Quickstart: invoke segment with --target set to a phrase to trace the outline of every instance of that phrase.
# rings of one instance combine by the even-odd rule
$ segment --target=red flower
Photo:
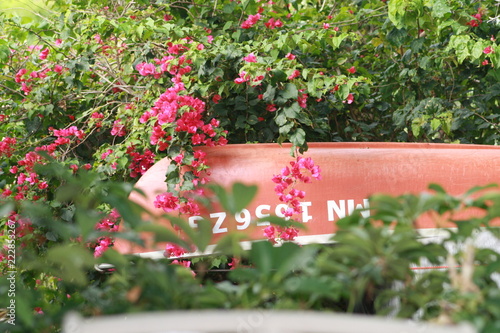
[[[50,49],[46,48],[40,52],[39,57],[40,60],[43,60],[47,58],[49,51],[49,50]]]
[[[257,62],[257,60],[256,56],[252,53],[250,53],[250,54],[243,58],[246,62],[255,62],[253,63]]]
[[[275,104],[267,104],[266,109],[267,111],[271,112],[275,112],[277,109]]]
[[[352,104],[354,100],[354,97],[352,93],[349,93],[347,97],[347,102],[348,104]]]
[[[53,70],[55,71],[53,72],[60,73],[63,71],[63,67],[60,65],[55,65]]]
[[[352,67],[348,69],[348,72],[352,74],[356,73],[356,69],[353,65]]]
[[[493,51],[491,46],[489,46],[487,47],[483,50],[484,55],[485,54],[489,54],[493,52]]]
[[[249,77],[245,71],[241,71],[243,72],[239,73],[239,78],[238,78],[233,81],[237,84],[241,84],[245,82],[249,81]]]
[[[185,254],[187,251],[183,248],[176,244],[172,243],[167,243],[164,253],[164,256],[168,258],[169,257],[179,257]]]
[[[113,127],[111,131],[111,134],[115,136],[121,137],[126,135],[126,130],[125,125],[121,124],[121,121],[119,120],[115,120],[113,124]]]
[[[249,15],[248,19],[244,21],[241,25],[241,28],[245,29],[249,29],[250,28],[257,23],[257,22],[261,17],[260,13],[258,13],[254,15]]]
[[[270,18],[265,24],[266,27],[270,29],[275,29],[273,28],[281,27],[283,26],[283,22],[278,19],[276,21],[274,18]]]
[[[179,207],[179,199],[172,194],[172,193],[167,192],[161,194],[157,196],[155,202],[154,200],[154,205],[156,208],[160,208],[164,210],[166,212],[170,212],[178,209]]]
[[[301,75],[299,74],[301,74],[299,70],[294,70],[294,72],[289,76],[288,77],[289,80],[291,80],[299,76]]]
[[[212,97],[212,101],[216,104],[218,104],[221,99],[221,96],[218,94],[217,94]]]

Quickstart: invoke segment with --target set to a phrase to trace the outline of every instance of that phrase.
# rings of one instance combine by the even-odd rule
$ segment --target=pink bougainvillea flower
[[[293,241],[298,235],[298,229],[291,227],[289,227],[282,231],[280,235],[280,238],[286,241]]]
[[[247,62],[253,62],[253,63],[257,62],[257,60],[256,56],[252,53],[250,53],[250,54],[244,57],[243,59]]]
[[[173,160],[174,161],[179,164],[180,163],[181,163],[184,158],[184,154],[182,153],[178,154],[175,158],[174,156]]]
[[[483,50],[484,55],[485,54],[489,54],[493,52],[493,51],[491,46],[489,46],[487,47]]]
[[[145,150],[144,154],[139,153],[134,150],[134,146],[132,146],[127,148],[127,154],[131,156],[132,160],[128,167],[131,170],[130,175],[132,177],[136,177],[145,173],[154,163],[155,154],[148,149]]]
[[[112,152],[113,154],[113,150],[112,149],[108,149],[107,151],[102,154],[101,155],[101,159],[103,160],[107,158]]]
[[[481,24],[483,20],[482,19],[481,9],[479,9],[477,13],[471,16],[474,18],[465,24],[471,27],[477,27]]]
[[[228,264],[229,267],[231,267],[230,270],[234,270],[235,269],[239,266],[240,262],[240,259],[236,257],[232,257],[231,261]]]
[[[245,82],[249,81],[249,78],[246,72],[245,71],[241,71],[243,72],[239,73],[239,78],[237,78],[233,81],[237,84],[241,84]]]
[[[122,124],[120,120],[115,120],[111,131],[111,135],[122,137],[126,135],[126,130],[125,125]]]
[[[45,60],[47,57],[49,53],[49,49],[47,48],[46,48],[40,52],[39,57],[40,60]]]
[[[274,244],[275,242],[276,244],[275,230],[274,226],[267,226],[263,231],[266,238],[268,238],[269,241]]]
[[[489,63],[488,59],[485,59],[482,63],[483,66],[485,66],[489,64]]]
[[[166,192],[166,193],[159,194],[154,202],[154,206],[157,208],[161,208],[162,209],[166,212],[170,212],[178,209],[179,207],[179,199],[171,193],[170,192]]]
[[[294,70],[294,72],[289,76],[288,77],[289,80],[291,80],[299,76],[301,75],[299,74],[301,74],[299,70]]]
[[[260,13],[258,13],[254,15],[249,15],[249,17],[241,24],[241,28],[245,29],[249,29],[250,28],[258,22],[261,18],[261,17]]]
[[[30,95],[28,94],[32,91],[32,87],[25,84],[27,83],[23,82],[21,84],[21,89],[24,93],[26,95]]]
[[[305,192],[294,188],[294,184],[298,182],[310,183],[312,178],[319,180],[321,178],[319,166],[315,165],[311,158],[304,158],[300,156],[294,161],[290,161],[291,168],[287,166],[281,170],[281,174],[276,175],[271,179],[276,184],[274,189],[279,198],[280,201],[284,202],[287,206],[282,213],[286,217],[290,217],[295,214],[299,214],[302,212],[302,208],[298,199],[303,199],[305,196]],[[304,173],[307,169],[308,173]]]
[[[478,27],[479,25],[479,21],[474,19],[472,20],[471,20],[465,24],[471,27]]]
[[[278,109],[277,108],[275,104],[267,104],[266,109],[266,110],[270,112],[274,112]]]
[[[348,72],[352,74],[356,73],[356,69],[355,66],[353,66],[347,70]]]
[[[221,99],[221,96],[219,94],[215,94],[212,98],[212,101],[216,104],[218,104]]]
[[[97,112],[95,112],[91,114],[91,118],[98,119],[102,119],[104,118],[104,114]]]
[[[157,74],[155,65],[150,63],[140,63],[136,65],[136,68],[141,75],[145,76],[149,75],[153,75]]]
[[[176,244],[172,243],[167,243],[166,246],[164,253],[164,256],[168,258],[171,257],[180,257],[186,253],[188,252],[182,247]]]
[[[330,24],[328,23],[323,23],[323,29],[329,29],[330,28]]]
[[[288,53],[285,57],[290,60],[293,60],[297,57],[291,53]]]
[[[187,260],[174,260],[170,263],[173,265],[177,265],[182,266],[188,268],[192,267],[191,266],[191,261]],[[190,272],[195,276],[195,272],[193,271]]]
[[[270,29],[278,28],[283,26],[283,22],[282,21],[278,19],[270,18],[265,24],[266,27]]]
[[[27,72],[28,71],[24,68],[20,69],[16,74],[15,77],[15,81],[16,83],[20,83],[24,81],[26,81],[21,77],[24,76]]]
[[[284,25],[282,21],[278,19],[278,20],[275,21],[274,26],[277,28],[282,27]]]
[[[17,142],[16,138],[6,137],[0,141],[0,156],[4,156],[11,157],[15,150],[15,146]],[[17,171],[17,166],[15,169],[16,173]]]
[[[254,82],[258,82],[263,80],[264,79],[264,75],[259,75],[255,77],[252,81]]]
[[[307,106],[307,102],[308,94],[300,94],[297,99],[299,104],[302,108],[306,108]]]
[[[347,100],[347,104],[352,104],[354,100],[354,97],[352,93],[349,93],[346,100]]]
[[[60,65],[55,65],[53,71],[57,73],[61,73],[63,71],[63,67]]]
[[[53,43],[57,46],[59,46],[63,43],[62,39],[56,39],[55,43]]]

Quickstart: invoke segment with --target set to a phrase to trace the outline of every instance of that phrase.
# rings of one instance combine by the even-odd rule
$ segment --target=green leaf
[[[180,174],[178,166],[174,164],[170,164],[167,169],[166,178],[166,182],[172,184],[176,184],[180,183]]]
[[[429,189],[434,191],[438,193],[445,194],[446,194],[446,192],[444,188],[440,185],[439,184],[431,183],[428,187]]]
[[[431,0],[432,6],[432,16],[437,18],[441,18],[447,14],[452,12],[452,8],[451,7],[447,5],[446,0],[433,0],[432,2]]]
[[[247,236],[241,233],[229,233],[223,237],[218,241],[216,246],[214,250],[215,253],[219,253],[231,256],[240,257],[245,253],[240,243],[241,242],[247,239]]]
[[[433,118],[430,123],[433,130],[437,130],[440,126],[441,125],[441,121],[439,119],[435,118]]]
[[[263,95],[263,100],[268,103],[272,103],[274,99],[276,91],[276,87],[272,86],[273,85],[268,85],[264,94]]]
[[[288,123],[287,117],[286,117],[284,112],[279,112],[279,111],[276,113],[275,122],[278,126],[283,126]]]
[[[256,185],[247,185],[240,183],[234,183],[232,189],[232,195],[234,199],[234,212],[238,212],[242,210],[248,206],[254,198],[256,194],[258,189]]]
[[[87,283],[86,270],[94,266],[94,259],[92,255],[88,250],[88,249],[72,245],[58,245],[51,248],[47,251],[46,261],[45,264],[51,273],[66,281],[81,285]],[[39,262],[35,266],[42,265],[45,263]]]
[[[330,38],[332,39],[327,39],[327,41],[333,48],[333,50],[337,49],[345,38],[349,35],[345,33],[342,33],[341,35]]]
[[[134,229],[139,232],[146,232],[154,234],[154,239],[156,243],[161,242],[167,242],[174,243],[188,250],[191,248],[189,243],[181,239],[171,230],[164,226],[156,224],[148,223],[144,223],[138,226]],[[183,220],[184,224],[172,223],[182,227],[183,231],[185,231],[189,228],[188,232],[189,232],[188,236],[192,239],[194,234],[193,230],[188,225],[187,228],[184,228],[185,223]],[[178,220],[175,221],[178,222]]]
[[[217,184],[209,184],[208,186],[211,191],[215,194],[218,201],[226,211],[231,211],[232,205],[230,196],[228,192],[221,186]]]
[[[0,201],[0,218],[2,218],[9,215],[13,210],[15,206],[13,201],[7,200],[9,201],[2,201],[4,200]]]
[[[287,76],[285,72],[281,70],[277,69],[271,72],[271,83],[274,87],[278,82],[282,82],[287,80]]]
[[[283,90],[280,90],[279,94],[282,98],[287,99],[297,99],[298,97],[298,90],[294,83],[286,83]]]
[[[226,14],[232,14],[236,6],[236,3],[232,2],[225,4],[223,8],[223,12]],[[231,23],[233,22],[229,22],[227,23]],[[223,29],[226,30],[228,29]]]
[[[271,270],[273,267],[273,245],[268,241],[260,241],[252,244],[252,247],[250,253],[250,257],[252,261],[257,269],[262,274],[270,274]]]
[[[198,227],[195,231],[195,235],[193,241],[194,244],[200,252],[204,252],[209,244],[211,243],[213,234],[212,233],[212,223],[209,221],[204,219],[202,220],[198,220],[197,223]]]
[[[398,47],[402,46],[404,44],[404,40],[407,38],[408,34],[406,30],[404,29],[397,29],[395,28],[388,33],[387,38],[388,41],[395,46]]]
[[[302,128],[298,128],[295,132],[290,135],[290,142],[294,145],[299,147],[305,144],[306,133],[305,132]]]
[[[469,189],[465,194],[465,196],[470,196],[479,192],[483,191],[487,189],[491,189],[495,188],[496,189],[499,187],[498,184],[486,184],[488,185],[480,186],[475,186]],[[492,193],[493,197],[498,197],[498,193]]]
[[[10,49],[8,46],[7,42],[4,40],[0,40],[0,63],[7,63],[7,61],[10,55]]]
[[[280,134],[283,135],[287,135],[294,126],[294,123],[292,122],[288,122],[282,126],[280,126],[279,131]]]
[[[301,110],[300,105],[297,103],[299,102],[295,102],[291,105],[283,108],[284,113],[287,118],[289,118],[293,119],[298,117]]]

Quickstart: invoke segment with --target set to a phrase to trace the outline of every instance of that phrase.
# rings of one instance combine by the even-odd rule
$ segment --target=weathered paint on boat
[[[439,183],[449,194],[460,195],[474,186],[500,183],[500,146],[411,143],[309,143],[309,149],[303,156],[312,158],[321,169],[322,180],[306,184],[298,184],[297,188],[306,191],[306,196],[302,203],[303,213],[296,218],[308,228],[301,231],[297,241],[303,243],[328,241],[336,229],[335,221],[351,213],[355,208],[369,208],[368,197],[376,193],[398,195],[406,193],[420,193],[427,190],[430,183]],[[254,238],[263,238],[262,227],[245,227],[249,215],[252,220],[270,214],[280,214],[282,208],[275,192],[272,177],[293,160],[290,154],[290,145],[266,144],[236,144],[219,147],[201,147],[207,154],[207,163],[210,167],[210,180],[229,188],[235,182],[258,185],[259,190],[248,210],[240,214],[240,223],[223,211],[210,211],[207,216],[214,224],[214,240],[232,230],[251,233]],[[153,212],[164,213],[152,205],[156,195],[167,190],[164,182],[169,160],[165,158],[154,165],[134,185],[145,193],[145,197],[133,193],[130,198]],[[124,241],[118,241],[116,247],[120,252],[132,253],[164,250],[162,248],[137,248]],[[433,220],[427,216],[418,221],[418,227],[430,235],[437,229]],[[197,218],[193,216],[190,221],[194,226]],[[169,221],[158,221],[167,225]]]

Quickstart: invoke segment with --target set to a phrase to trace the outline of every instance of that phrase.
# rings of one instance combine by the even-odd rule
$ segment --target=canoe
[[[322,179],[306,184],[298,184],[297,189],[305,191],[305,197],[301,202],[302,214],[296,216],[296,220],[304,224],[307,230],[301,230],[295,242],[304,244],[318,242],[328,242],[336,230],[335,222],[350,214],[356,209],[366,209],[365,214],[369,214],[369,197],[374,194],[400,195],[406,193],[418,194],[428,190],[428,184],[435,183],[440,185],[450,194],[459,196],[474,186],[500,183],[500,146],[459,144],[403,143],[309,143],[309,150],[302,156],[312,158],[315,164],[320,166]],[[213,242],[230,231],[250,233],[252,239],[265,239],[262,226],[256,228],[254,223],[246,223],[272,214],[282,215],[284,206],[274,191],[275,184],[271,179],[294,159],[290,156],[290,144],[234,144],[220,147],[203,147],[199,148],[207,153],[207,163],[210,167],[210,181],[228,188],[235,182],[258,185],[258,192],[251,204],[236,218],[221,210],[207,211],[205,217],[213,222]],[[153,205],[156,195],[166,191],[165,179],[169,160],[164,158],[151,167],[137,182],[135,187],[146,193],[144,197],[135,193],[131,193],[131,200],[160,215],[164,212]],[[139,248],[119,239],[115,246],[121,253],[162,253],[164,246]],[[418,227],[424,235],[431,237],[439,231],[432,219],[424,217],[418,221]],[[185,218],[194,226],[199,217]],[[159,219],[156,223],[170,225],[168,221]]]

